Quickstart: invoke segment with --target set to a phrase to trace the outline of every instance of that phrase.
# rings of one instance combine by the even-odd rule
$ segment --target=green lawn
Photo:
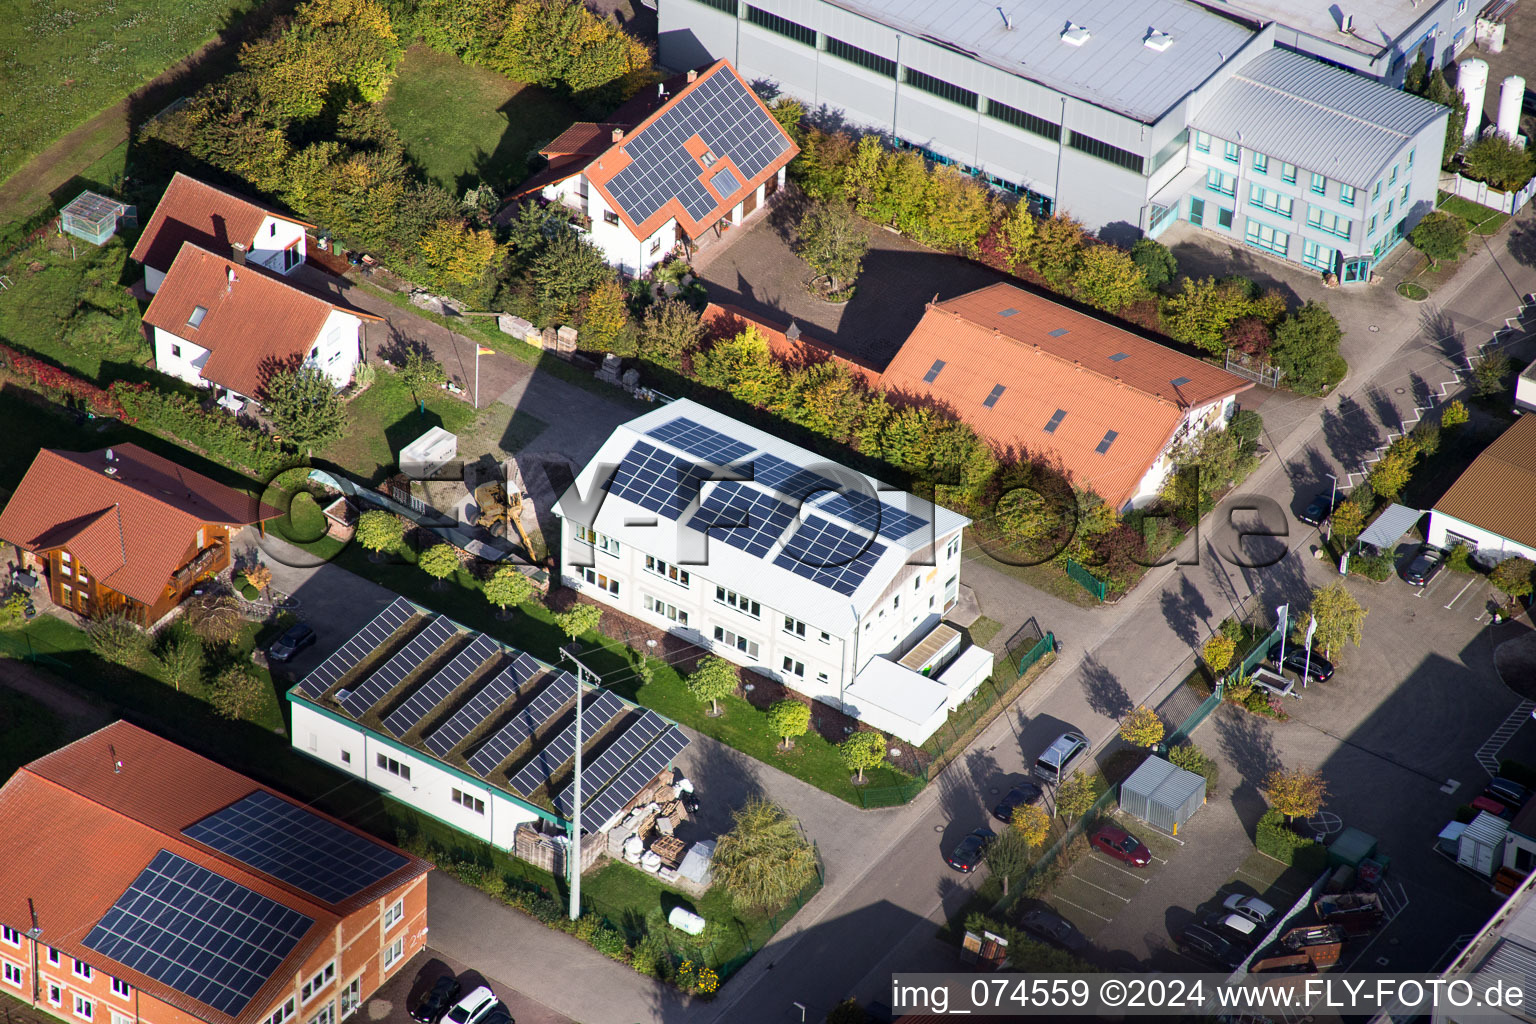
[[[456,57],[418,44],[408,50],[384,103],[386,115],[404,140],[410,158],[426,175],[458,196],[481,180],[501,189],[515,184],[528,175],[528,158],[579,118],[574,105],[536,86],[521,84],[486,69],[469,66]]]
[[[1439,209],[1462,217],[1466,222],[1470,231],[1476,234],[1488,236],[1496,233],[1509,218],[1510,215],[1441,190],[1438,194]]]
[[[0,689],[0,779],[8,779],[18,767],[57,748],[65,740],[65,731],[57,716],[46,706],[25,695],[10,690]]]
[[[53,0],[14,0],[0,21],[0,54],[4,54],[5,114],[0,120],[0,180],[5,179],[59,136],[74,129],[203,45],[255,5],[251,0],[180,0],[172,5],[155,0],[73,0],[65,5]]]
[[[343,469],[376,486],[396,469],[398,451],[436,425],[457,434],[475,420],[475,411],[468,403],[437,388],[423,396],[420,403],[392,372],[381,369],[373,385],[347,404],[349,423],[344,436],[320,454]]]

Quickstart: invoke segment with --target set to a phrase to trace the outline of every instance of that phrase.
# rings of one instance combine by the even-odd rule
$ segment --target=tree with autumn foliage
[[[482,283],[488,276],[501,255],[501,249],[490,230],[477,228],[461,219],[444,219],[436,222],[424,232],[418,243],[424,261],[434,274],[433,284],[444,291],[465,292]]]
[[[1273,809],[1285,815],[1288,821],[1298,817],[1310,817],[1320,809],[1328,794],[1328,785],[1319,772],[1312,770],[1275,768],[1266,778],[1262,788],[1263,793]]]
[[[1155,747],[1162,740],[1165,733],[1165,726],[1154,710],[1141,705],[1123,719],[1119,727],[1119,734],[1126,742],[1139,746],[1149,748]]]
[[[1147,291],[1143,272],[1128,252],[1111,245],[1097,244],[1088,246],[1082,250],[1072,284],[1077,296],[1091,306],[1112,313],[1118,312],[1140,299]]]

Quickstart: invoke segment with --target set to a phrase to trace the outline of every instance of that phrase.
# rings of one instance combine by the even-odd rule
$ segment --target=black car
[[[461,984],[455,976],[448,974],[439,977],[431,988],[411,1011],[410,1016],[416,1021],[426,1024],[436,1024],[461,993]]]
[[[515,1020],[505,1006],[499,1003],[482,1020],[481,1024],[515,1024]]]
[[[1233,970],[1245,960],[1246,953],[1236,945],[1207,928],[1197,925],[1190,925],[1179,937],[1178,944],[1187,955],[1227,970]]]
[[[1301,522],[1314,526],[1320,526],[1330,516],[1337,506],[1338,495],[1334,492],[1319,492],[1297,517]]]
[[[1402,576],[1405,581],[1414,586],[1426,586],[1438,573],[1444,565],[1445,552],[1427,543],[1421,545],[1413,557],[1402,571]]]
[[[1277,643],[1268,651],[1268,659],[1271,664],[1293,671],[1299,676],[1305,671],[1308,681],[1325,682],[1332,677],[1334,668],[1331,662],[1315,651],[1311,652],[1309,661],[1307,649],[1297,644],[1285,644],[1283,666],[1279,659],[1281,645]]]
[[[985,827],[980,827],[971,832],[960,841],[946,860],[950,867],[963,873],[970,873],[980,864],[987,845],[995,837],[995,833]]]
[[[1526,787],[1507,779],[1500,777],[1493,777],[1485,790],[1486,794],[1507,805],[1517,807],[1523,806],[1530,796],[1530,792]]]
[[[1054,912],[1045,908],[1038,908],[1025,913],[1020,922],[1023,930],[1037,939],[1060,947],[1070,952],[1077,952],[1087,947],[1087,940],[1071,923]]]
[[[992,810],[993,817],[1004,823],[1011,823],[1014,810],[1020,806],[1032,805],[1038,802],[1042,795],[1042,789],[1033,783],[1025,782],[1012,788],[1008,793]]]
[[[269,649],[268,654],[270,659],[281,662],[286,662],[292,659],[298,651],[315,642],[316,634],[311,627],[303,623],[299,623],[289,628]]]

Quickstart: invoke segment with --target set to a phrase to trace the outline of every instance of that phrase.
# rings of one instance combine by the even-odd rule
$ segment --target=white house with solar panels
[[[577,685],[575,677],[399,597],[288,692],[292,713],[292,742],[296,748],[368,782],[413,807],[503,849],[513,850],[517,827],[532,824],[547,832],[571,831]],[[667,719],[608,692],[586,688],[583,694],[583,832],[596,834],[614,824],[689,744],[683,733]]]
[[[964,517],[690,401],[679,400],[618,427],[558,502],[561,580],[584,594],[688,640],[916,745],[927,739],[991,672],[991,655],[978,649],[961,652],[961,634],[942,620],[958,599]]]

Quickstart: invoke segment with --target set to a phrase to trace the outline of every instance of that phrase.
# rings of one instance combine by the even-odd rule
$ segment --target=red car
[[[1092,847],[1109,856],[1136,867],[1145,867],[1150,863],[1151,857],[1150,850],[1134,836],[1120,828],[1112,826],[1104,826],[1095,831],[1089,839]]]

